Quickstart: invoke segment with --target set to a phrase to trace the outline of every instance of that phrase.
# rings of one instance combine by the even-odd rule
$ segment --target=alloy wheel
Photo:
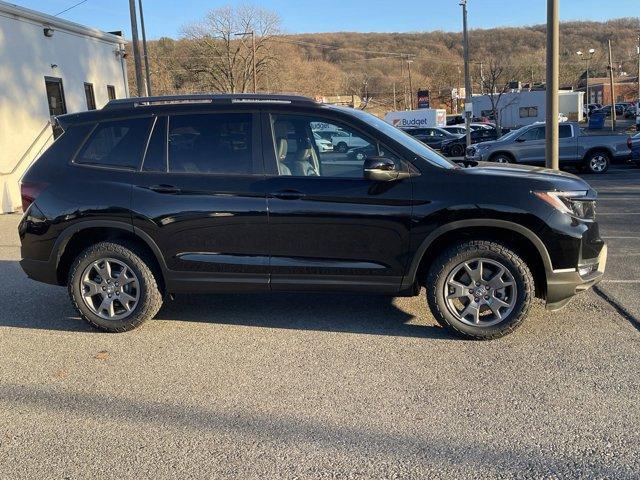
[[[448,310],[460,321],[471,326],[489,327],[505,320],[515,308],[517,300],[517,287],[514,277],[507,267],[497,261],[485,258],[478,258],[462,262],[451,271],[444,286],[444,296]]]
[[[96,315],[107,320],[119,320],[127,317],[134,311],[140,298],[140,283],[134,271],[122,261],[111,258],[103,258],[92,262],[83,272],[80,281],[80,291],[85,305]]]
[[[606,170],[607,164],[607,158],[602,154],[597,154],[590,159],[590,169],[594,172],[598,173],[602,172]]]

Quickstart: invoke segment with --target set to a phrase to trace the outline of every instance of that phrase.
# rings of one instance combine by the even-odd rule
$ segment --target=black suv
[[[115,100],[101,110],[61,116],[56,121],[64,132],[24,176],[21,189],[25,214],[19,226],[23,269],[32,279],[56,285],[66,285],[76,309],[85,320],[107,331],[126,331],[155,316],[165,297],[185,292],[352,292],[414,297],[426,286],[426,299],[437,321],[464,336],[485,339],[499,337],[514,330],[525,319],[534,295],[543,298],[552,310],[602,278],[607,252],[594,220],[596,192],[574,175],[526,166],[452,163],[409,135],[363,111],[320,104],[305,97],[277,95],[210,95]],[[349,137],[348,152],[338,152],[316,132],[338,132]],[[350,157],[349,150],[357,148],[370,153]]]

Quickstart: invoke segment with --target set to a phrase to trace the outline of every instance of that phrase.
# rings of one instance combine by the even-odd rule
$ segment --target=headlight
[[[550,192],[533,192],[536,196],[561,212],[573,216],[583,219],[595,219],[595,200],[586,198],[587,191],[552,191]]]

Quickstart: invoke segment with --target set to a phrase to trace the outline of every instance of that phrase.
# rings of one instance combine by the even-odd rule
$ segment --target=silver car
[[[607,171],[611,163],[630,159],[630,151],[627,141],[627,136],[620,134],[590,134],[577,123],[565,122],[559,125],[560,160],[561,166],[572,165],[580,169],[584,169],[591,173],[603,173]],[[544,123],[537,123],[513,131],[494,141],[480,143],[470,146],[467,150],[466,159],[474,161],[490,161],[504,163],[518,163],[538,165],[545,165],[545,142],[546,128]]]

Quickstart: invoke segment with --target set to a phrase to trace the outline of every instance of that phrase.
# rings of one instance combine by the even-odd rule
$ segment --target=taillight
[[[33,203],[40,194],[47,186],[48,184],[40,182],[21,182],[20,186],[21,192],[22,206],[23,212],[27,210],[29,206]]]

